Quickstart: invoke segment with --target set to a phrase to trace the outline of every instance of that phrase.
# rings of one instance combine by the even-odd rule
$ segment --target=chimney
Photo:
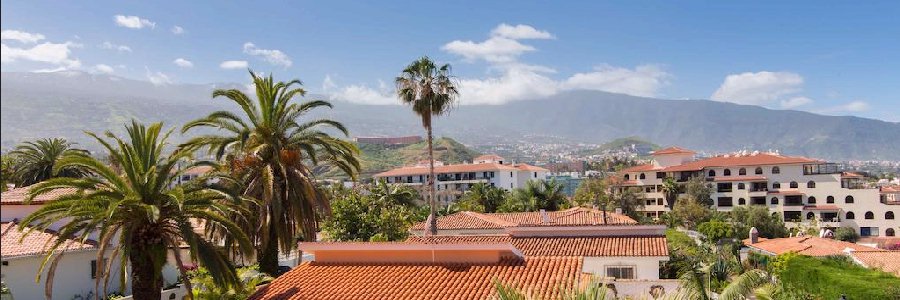
[[[622,208],[615,208],[615,213],[620,214],[624,213],[622,212]]]
[[[759,234],[758,230],[754,227],[752,227],[749,232],[749,237],[751,245],[752,244],[758,243],[759,238]]]
[[[550,223],[550,219],[545,210],[544,209],[540,209],[540,212],[539,210],[542,219],[542,223]]]

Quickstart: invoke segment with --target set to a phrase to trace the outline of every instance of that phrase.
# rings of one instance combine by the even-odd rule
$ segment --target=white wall
[[[91,278],[91,261],[96,259],[96,251],[79,251],[77,252],[67,252],[61,259],[56,269],[53,285],[53,298],[58,299],[70,299],[76,295],[88,296],[94,292],[95,280]],[[9,264],[2,267],[3,280],[7,285],[15,299],[19,300],[36,299],[45,299],[44,292],[47,267],[39,283],[34,281],[43,256],[30,256],[32,257],[15,258],[8,260],[3,260]],[[119,286],[119,281],[115,274],[119,274],[118,269],[114,263],[108,287],[108,293],[118,292]],[[126,287],[127,295],[130,287]]]
[[[606,267],[617,266],[635,266],[635,279],[646,280],[659,280],[659,270],[660,262],[668,260],[668,257],[654,257],[640,256],[636,257],[628,256],[610,256],[606,257],[584,257],[582,272],[595,274],[601,276],[606,276]]]

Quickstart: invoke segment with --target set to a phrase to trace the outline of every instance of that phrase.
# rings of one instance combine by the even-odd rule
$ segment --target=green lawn
[[[900,299],[900,278],[884,272],[864,268],[854,264],[845,258],[826,258],[822,259],[804,256],[799,256],[790,260],[785,271],[780,275],[780,280],[788,286],[801,289],[806,292],[818,296],[822,299],[838,299],[843,293],[849,300],[864,299]]]

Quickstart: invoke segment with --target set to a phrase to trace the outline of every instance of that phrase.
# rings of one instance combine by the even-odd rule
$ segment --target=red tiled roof
[[[830,256],[843,255],[846,248],[850,248],[856,251],[882,251],[879,249],[833,239],[814,237],[792,237],[788,238],[781,238],[761,240],[754,244],[750,244],[749,239],[744,239],[744,244],[749,247],[754,248],[777,255],[789,252],[796,252],[799,254],[810,256]]]
[[[457,164],[451,165],[435,166],[435,173],[475,172],[484,171],[509,170],[519,170],[514,167],[507,165],[503,165],[496,163],[481,163],[479,164]],[[404,176],[411,175],[423,175],[428,174],[428,166],[408,166],[386,171],[381,173],[375,174],[374,177]]]
[[[724,176],[722,177],[715,177],[714,176],[713,181],[720,181],[718,182],[724,181],[728,182],[729,181],[765,181],[768,179],[764,176],[741,176],[733,177],[729,176],[725,177]]]
[[[822,162],[818,160],[801,157],[784,156],[776,154],[763,153],[753,155],[735,156],[719,156],[703,159],[665,168],[664,171],[670,172],[681,171],[696,171],[711,167],[749,166],[766,165],[797,164]]]
[[[405,242],[409,243],[440,244],[458,244],[509,243],[521,251],[524,256],[625,256],[668,256],[668,250],[665,236],[621,236],[599,237],[512,237],[508,235],[458,235],[456,236],[412,236]]]
[[[841,175],[843,177],[851,177],[858,178],[865,177],[864,175],[854,172],[842,172]]]
[[[560,226],[623,225],[637,224],[636,221],[625,215],[612,212],[607,212],[608,225],[603,220],[603,213],[598,210],[578,207],[566,210],[546,212],[550,222],[545,222],[540,212],[494,213],[481,213],[465,211],[437,218],[438,230],[471,229],[499,229],[516,226]],[[411,226],[412,230],[424,230],[425,226],[424,221]]]
[[[14,188],[2,193],[0,197],[0,204],[5,205],[19,205],[24,204],[25,199],[27,198],[30,187],[22,187],[20,188]],[[40,195],[32,200],[29,204],[36,205],[45,203],[64,195],[75,193],[77,190],[73,188],[64,188],[62,189],[57,189]]]
[[[549,172],[549,170],[544,168],[530,165],[522,163],[518,164],[516,164],[513,166],[517,169],[525,171],[532,171],[545,172]]]
[[[652,164],[645,164],[627,168],[620,171],[620,172],[624,173],[633,172],[644,172],[649,171],[660,170],[663,168],[654,165]]]
[[[54,231],[32,231],[25,237],[25,233],[32,228],[27,227],[23,228],[14,222],[3,222],[0,226],[0,234],[2,234],[2,240],[0,240],[0,246],[3,258],[6,259],[14,257],[33,256],[46,254],[48,249],[59,238]],[[65,244],[60,246],[59,251],[68,247],[68,251],[82,250],[96,248],[92,242],[84,243],[74,241],[70,241]],[[20,229],[25,229],[21,233]]]
[[[879,269],[888,273],[892,273],[896,276],[900,277],[900,251],[854,251],[851,255],[855,260],[867,267]]]
[[[880,192],[883,193],[900,193],[900,185],[895,185],[893,186],[884,186],[880,188]]]
[[[343,300],[366,299],[489,299],[495,296],[494,279],[527,291],[539,299],[557,299],[562,295],[561,287],[574,285],[581,280],[582,259],[578,257],[531,257],[523,259],[507,259],[495,264],[379,264],[327,263],[305,262],[257,291],[250,299],[338,299]]]
[[[686,149],[675,146],[671,147],[651,152],[652,155],[660,155],[679,154],[693,154],[696,152]]]
[[[209,166],[195,166],[185,170],[184,174],[189,175],[202,175],[213,170],[213,167]]]

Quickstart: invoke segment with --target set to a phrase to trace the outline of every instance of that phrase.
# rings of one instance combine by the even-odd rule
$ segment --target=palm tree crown
[[[229,232],[245,252],[253,251],[250,241],[237,225],[221,216],[222,212],[232,210],[229,204],[239,202],[234,193],[209,184],[205,181],[187,185],[175,185],[174,181],[183,174],[175,168],[190,156],[190,152],[177,150],[167,156],[162,153],[169,133],[161,134],[162,123],[151,124],[148,128],[134,121],[127,129],[129,140],[124,140],[107,131],[105,140],[89,132],[105,149],[121,168],[121,174],[85,152],[71,151],[62,156],[54,167],[54,171],[67,168],[83,168],[97,176],[82,178],[55,178],[33,185],[29,192],[28,199],[60,189],[71,188],[77,192],[61,196],[43,206],[23,220],[23,224],[33,224],[35,229],[47,229],[52,223],[65,222],[58,231],[60,238],[53,244],[41,266],[41,271],[54,256],[48,272],[47,284],[52,286],[52,275],[60,255],[53,256],[66,240],[72,239],[84,242],[93,234],[98,234],[98,262],[109,261],[98,268],[97,289],[102,278],[107,277],[113,264],[117,262],[120,270],[125,270],[126,263],[130,265],[133,294],[136,299],[159,299],[163,283],[161,272],[166,260],[167,252],[171,251],[180,265],[183,259],[178,251],[183,243],[189,246],[191,256],[217,277],[217,284],[225,286],[239,284],[233,267],[217,246],[205,239],[193,230],[192,222],[200,222],[220,227]],[[111,249],[113,259],[103,259]]]
[[[30,142],[26,142],[21,145],[17,146],[15,150],[10,152],[16,162],[13,172],[17,180],[16,184],[20,186],[28,186],[55,177],[82,177],[87,174],[83,167],[73,166],[54,170],[54,166],[61,157],[66,154],[76,152],[87,152],[84,150],[73,148],[74,144],[67,141],[61,138],[49,138]]]
[[[354,178],[359,169],[358,149],[350,142],[332,136],[325,130],[335,130],[347,136],[349,131],[340,123],[329,119],[301,120],[316,108],[333,106],[327,101],[316,100],[299,103],[294,99],[305,94],[300,81],[275,82],[272,76],[264,77],[249,71],[255,86],[256,101],[238,89],[215,90],[212,96],[225,98],[241,107],[241,115],[226,111],[216,111],[206,117],[187,123],[183,128],[183,132],[199,127],[215,128],[224,134],[194,137],[182,146],[189,148],[205,147],[220,158],[228,154],[234,174],[245,185],[245,195],[254,198],[259,201],[249,202],[251,214],[231,216],[236,220],[244,220],[251,238],[258,247],[260,270],[274,276],[277,272],[279,248],[282,252],[294,251],[298,237],[308,241],[314,240],[318,229],[317,213],[329,214],[329,205],[324,193],[317,187],[312,170],[312,166],[321,165],[338,168]],[[228,235],[219,235],[228,242]]]

